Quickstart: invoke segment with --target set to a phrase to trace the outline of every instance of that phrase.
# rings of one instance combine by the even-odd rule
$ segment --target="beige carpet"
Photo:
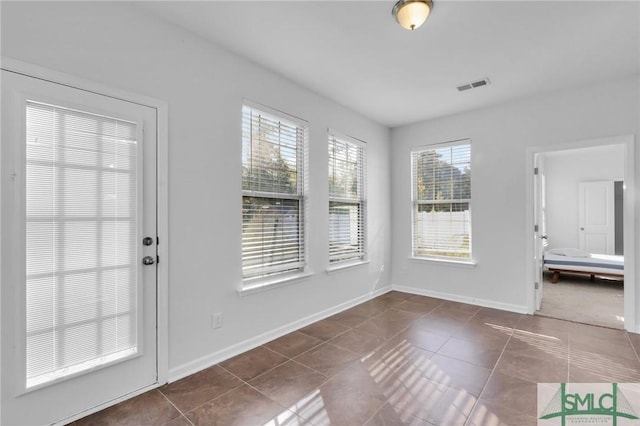
[[[535,314],[549,317],[589,324],[620,329],[624,328],[624,323],[623,285],[622,281],[610,280],[598,278],[592,283],[589,276],[561,274],[559,282],[555,284],[550,283],[551,275],[545,272],[542,303],[541,310]]]

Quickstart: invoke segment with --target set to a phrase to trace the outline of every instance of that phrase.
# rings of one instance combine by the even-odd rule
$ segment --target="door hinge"
[[[538,225],[534,225],[534,232],[538,232],[539,231],[539,227]]]
[[[159,262],[159,257],[157,254],[156,259],[156,264],[160,263]]]
[[[159,245],[159,238],[157,235],[156,240],[157,240],[156,244]]]
[[[534,175],[538,175],[539,174],[539,170],[538,167],[535,167],[534,170]]]
[[[538,290],[539,288],[539,283],[537,282],[535,282],[535,290]]]

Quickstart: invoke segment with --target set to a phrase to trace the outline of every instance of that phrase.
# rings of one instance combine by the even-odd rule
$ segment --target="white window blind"
[[[242,180],[243,200],[242,262],[244,279],[261,278],[278,274],[304,270],[306,259],[305,249],[304,200],[305,179],[304,160],[307,131],[306,124],[269,112],[244,105],[242,117],[242,133],[243,143],[242,156],[243,176]]]
[[[413,255],[417,257],[427,257],[432,256],[467,260],[471,260],[471,145],[469,139],[465,141],[433,146],[434,147],[412,152],[413,189]]]
[[[137,232],[137,165],[136,124],[111,118],[45,104],[28,101],[26,110],[26,388],[32,387],[135,354],[137,350],[136,238]]]
[[[361,259],[365,257],[366,217],[366,207],[364,177],[365,173],[365,145],[361,142],[346,137],[338,136],[330,133],[328,146],[329,164],[329,255],[330,263],[356,259]]]

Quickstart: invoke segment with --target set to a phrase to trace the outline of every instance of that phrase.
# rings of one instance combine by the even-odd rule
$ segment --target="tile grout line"
[[[360,330],[358,330],[366,335],[374,337],[379,337],[385,339],[382,343],[364,355],[359,354],[341,346],[333,344],[335,346],[359,356],[358,362],[372,353],[409,328],[411,324],[409,324],[396,333],[387,338]],[[395,305],[394,305],[372,316],[361,322],[358,326],[361,324],[379,316],[390,310],[395,308]],[[389,401],[389,397],[384,400],[380,406],[363,424],[364,425],[376,415],[377,415],[384,405]],[[318,387],[322,386],[335,378],[337,374],[331,375],[325,375],[328,379]],[[291,360],[293,361],[324,375],[324,374],[296,360]],[[322,343],[329,343],[341,335],[347,332],[337,335]],[[427,313],[419,313],[419,315],[416,319],[424,317]],[[357,326],[353,327],[350,327],[349,331],[356,330]],[[298,355],[299,356],[313,349],[313,348]],[[405,312],[416,313],[414,312],[399,310]],[[398,304],[404,303],[402,302]]]
[[[266,374],[289,361],[293,361],[327,377],[328,376],[318,371],[296,361],[292,358],[284,354],[282,354],[263,345],[257,347],[261,347],[286,358],[286,361],[276,365],[275,366],[252,378],[248,381],[243,379],[237,375],[221,365],[222,362],[211,367],[218,367],[241,382],[239,385],[234,387],[219,395],[192,408],[189,412],[193,411],[213,401],[218,399],[239,388],[243,385],[246,385],[263,395],[273,402],[278,403],[262,393],[249,383],[250,380],[253,380]],[[186,415],[161,391],[159,392],[186,418],[190,421]],[[308,351],[319,346],[326,342],[322,342],[310,349]],[[331,377],[328,377],[324,384]]]
[[[183,417],[193,426],[195,426],[193,422],[188,418],[184,412],[173,403],[173,401],[158,388],[158,390],[163,397],[180,413],[180,416],[176,417],[177,420],[178,417]],[[169,421],[172,421],[176,419],[172,419]]]
[[[385,340],[382,344],[377,346],[374,350],[370,351],[368,355],[380,348],[399,335],[410,328],[413,322],[414,321],[425,317],[437,307],[437,306],[430,310],[426,313],[420,313],[420,316],[411,321],[407,326],[402,329]],[[389,395],[380,406],[363,424],[364,425],[377,415],[382,409],[389,401],[391,397]],[[431,424],[431,423],[420,417],[412,415],[412,417]],[[425,352],[430,352],[434,355],[438,352],[427,351]],[[452,337],[448,336],[447,341]],[[403,311],[406,312],[412,312],[410,311]],[[415,311],[411,313],[416,313]],[[367,356],[366,354],[363,358]]]
[[[327,381],[333,377],[333,376],[326,374],[312,367],[305,364],[294,359],[291,359],[291,361],[295,363],[311,370],[326,377],[327,379],[326,381],[322,383],[323,385]]]
[[[508,344],[511,339],[511,336],[509,336],[502,349],[498,358],[495,363],[491,372],[488,377],[482,388],[478,394],[478,397],[469,411],[469,415],[466,418],[464,424],[466,426],[469,422],[469,418],[478,404],[481,395],[493,375],[493,372],[497,366]],[[456,337],[454,334],[450,334],[447,339],[433,354],[443,356],[447,358],[454,359],[458,361],[466,362],[468,364],[473,365],[475,364],[455,358],[450,357],[444,354],[441,354],[440,351],[450,340]],[[480,308],[464,322],[461,326],[456,328],[456,330],[461,328],[470,323],[473,318],[475,318],[482,309]],[[436,307],[432,311],[443,305],[441,304]],[[513,329],[512,334],[513,336]]]
[[[281,407],[288,412],[294,415],[295,417],[311,422],[311,421],[304,418],[300,415],[294,411],[268,396],[258,389],[252,385],[248,383],[245,384],[255,391],[275,404]]]
[[[407,326],[403,328],[395,334],[390,337],[383,343],[375,348],[377,349],[381,347],[403,332],[409,329],[414,321],[420,319],[427,317],[429,313],[433,312],[437,308],[443,304],[439,304],[439,305],[431,309],[425,313],[421,313],[420,316],[411,321]],[[370,420],[376,416],[389,401],[391,397],[387,397],[377,410],[367,420],[363,425],[370,421]],[[430,352],[434,355],[438,354],[438,352],[450,339],[454,337],[453,335],[448,335],[446,340],[437,351],[424,351]],[[480,308],[470,317],[462,324],[465,325],[472,319],[480,312],[482,308]],[[428,425],[432,423],[418,416],[412,415],[415,418],[428,423]],[[440,383],[434,382],[427,378],[427,380],[437,385]],[[469,412],[471,413],[475,407],[477,401]],[[453,358],[450,358],[457,361],[466,362],[464,361]],[[441,354],[439,355],[449,358],[445,355]],[[453,387],[452,387],[452,389],[458,389]],[[404,311],[406,312],[410,312],[412,311]],[[481,390],[480,394],[483,392]],[[474,365],[469,363],[467,364]],[[506,342],[505,347],[506,349]],[[504,352],[504,347],[503,350]],[[497,366],[497,361],[496,364]],[[487,381],[488,383],[488,378]],[[485,385],[486,387],[486,382]],[[447,386],[449,385],[444,385]],[[484,391],[484,386],[483,389]],[[478,398],[479,400],[479,395]],[[466,420],[465,423],[466,425]]]
[[[294,359],[262,345],[266,349],[288,359],[284,362],[279,364],[248,380],[245,380],[241,378],[225,368],[221,366],[220,367],[234,376],[244,383],[243,384],[249,387],[271,401],[299,418],[306,420],[297,413],[265,394],[258,389],[249,382],[265,375],[288,362],[293,362],[311,370],[325,377],[325,379],[318,387],[323,385],[334,377],[325,374]],[[325,341],[302,353],[307,352],[325,343]],[[224,394],[236,389],[242,385],[237,386]],[[219,398],[217,397],[213,399]]]
[[[377,415],[379,414],[382,409],[388,402],[388,400],[385,400],[380,406],[366,421],[362,423],[362,426],[366,425],[372,419]]]
[[[193,408],[192,411],[225,395],[239,388],[243,385],[245,385],[257,392],[261,395],[299,418],[304,419],[304,418],[293,411],[289,408],[281,404],[262,392],[250,383],[248,382],[262,376],[290,361],[295,362],[306,367],[306,365],[299,363],[283,354],[281,354],[268,348],[264,348],[283,356],[288,360],[275,366],[259,375],[252,378],[248,381],[241,378],[221,365],[215,364],[223,370],[242,382],[241,384],[208,401]],[[312,369],[313,371],[326,376],[318,371]],[[320,386],[328,381],[328,377]]]
[[[305,393],[304,397],[308,397],[332,380],[338,380],[340,376],[351,363],[361,363],[390,343],[394,339],[411,328],[417,321],[427,318],[439,309],[444,313],[448,305],[441,303],[425,312],[417,312],[398,308],[412,299],[405,299],[397,303],[384,307],[373,315],[354,325],[345,325],[337,321],[324,319],[342,326],[346,329],[326,340],[322,340],[298,330],[292,332],[298,332],[303,336],[315,339],[317,344],[291,357],[265,346],[268,342],[260,346],[272,353],[282,357],[283,361],[256,376],[245,380],[221,365],[215,364],[223,372],[228,373],[231,378],[239,380],[237,386],[232,387],[219,395],[202,403],[184,413],[160,387],[158,390],[165,400],[176,409],[180,415],[169,421],[175,421],[182,417],[187,420],[188,425],[196,425],[187,417],[187,413],[194,411],[223,397],[245,385],[250,389],[283,409],[282,413],[287,413],[304,422],[314,423],[313,419],[305,417],[297,413],[299,409],[295,403],[290,407],[285,406],[267,395],[254,386],[250,382],[269,373],[290,361],[320,375],[323,379],[312,391]],[[299,361],[299,357],[320,347],[327,342],[332,345],[358,357],[341,365],[333,375],[326,374]],[[513,327],[509,327],[511,331],[485,382],[482,386],[477,398],[469,410],[469,414],[465,420],[464,425],[468,426],[472,425],[472,414],[480,406],[479,402],[485,395],[486,390],[491,380],[499,374],[505,374],[533,384],[537,382],[504,373],[497,372],[497,368],[506,354],[506,350],[512,340],[518,340],[516,332],[527,324],[523,319],[529,316],[522,314]],[[404,325],[395,333],[387,337],[356,328],[370,320],[382,317],[386,314],[390,314],[395,320],[393,313],[410,314],[416,314],[415,318],[409,320],[403,319],[403,315],[397,315],[401,318],[391,322]],[[365,336],[370,336],[381,340],[380,344],[363,354],[336,344],[335,340],[351,331],[355,331]],[[571,380],[571,359],[574,344],[579,344],[581,336],[575,328],[574,324],[582,324],[572,321],[559,319],[570,325],[567,338],[567,352],[566,381]],[[381,393],[380,404],[363,424],[369,422],[382,412],[385,405],[389,403],[391,397]],[[438,355],[474,365],[476,364],[440,353],[446,342],[456,337],[466,341],[466,338],[448,333],[446,340],[436,351],[428,351]],[[640,347],[636,348],[629,332],[622,329],[626,336],[626,341],[631,347],[636,361],[640,363]],[[477,311],[461,324],[459,328],[471,324],[474,319],[482,319],[483,307],[479,307]],[[589,327],[610,329],[599,325],[584,324]],[[419,416],[412,415],[416,419],[427,421]],[[397,346],[391,344],[392,349]]]
[[[491,379],[494,375],[497,367],[504,354],[509,343],[512,339],[514,335],[516,330],[519,330],[517,323],[512,329],[512,333],[509,338],[502,351],[500,356],[496,362],[493,369],[484,386],[478,398],[471,411],[473,413],[486,388],[487,385]],[[568,334],[567,349],[567,381],[569,378],[569,350],[570,338],[571,334],[569,330]],[[511,375],[511,374],[504,373],[511,377],[531,383],[536,385],[540,382],[533,382],[530,380]],[[465,421],[465,426],[470,426],[468,418],[466,423]],[[560,320],[558,321],[571,322],[564,320]],[[522,316],[518,322],[518,323],[522,320]]]
[[[477,398],[470,411],[464,424],[466,426],[470,426],[471,416],[475,410],[487,386],[494,375],[497,368],[505,352],[507,347],[511,340],[516,329],[517,328],[513,327],[512,332],[509,337],[505,343],[500,355],[496,361],[492,369]]]
[[[355,330],[357,326],[347,326],[348,330],[334,336],[305,351],[302,352],[294,357],[296,358],[324,344],[329,343],[341,349],[358,356],[358,362],[368,355],[385,344],[399,334],[409,328],[410,324],[399,331],[388,338],[374,349],[367,354],[362,355],[344,347],[331,343],[334,340],[350,331]],[[325,380],[317,387],[319,388],[335,378],[337,374],[331,375],[325,374],[293,358],[287,357],[288,360],[311,370],[325,377]],[[289,408],[284,406],[263,393],[247,382],[247,385],[270,400],[291,412],[298,417],[313,424],[311,420],[303,417],[294,412]],[[392,306],[362,321],[359,325],[384,313],[395,307]],[[388,397],[380,406],[376,412],[363,423],[363,425],[376,415],[388,401]],[[382,337],[363,331],[359,331],[366,335],[374,337]],[[298,330],[295,331],[317,339],[317,337],[307,334]],[[422,318],[425,314],[421,314],[415,319]],[[274,352],[280,354],[278,351],[272,350]],[[255,377],[261,376],[269,371]]]
[[[282,362],[277,364],[261,373],[247,380],[245,380],[233,373],[229,370],[219,364],[218,365],[226,371],[233,375],[237,378],[242,381],[249,386],[249,381],[253,380],[264,375],[281,366],[292,359],[287,356],[276,351],[270,349],[263,345],[253,348],[253,350],[260,348],[265,349],[273,353],[281,356],[287,359]],[[245,354],[246,352],[238,355],[240,356]]]
[[[393,339],[401,333],[408,329],[412,325],[410,324],[403,328],[399,331],[388,338],[384,339],[383,343],[379,345],[367,354],[362,356],[360,359],[364,358],[383,346]],[[362,423],[363,426],[367,424],[370,420],[376,416],[389,401],[391,397],[387,397],[381,404],[378,408],[366,421]],[[392,307],[378,314],[368,319],[372,319],[393,308]],[[422,318],[427,314],[422,312],[415,320]],[[416,313],[409,311],[405,311],[401,309],[396,309],[403,312],[407,312]],[[404,300],[404,301],[398,304],[399,305],[406,302],[408,300]],[[363,331],[362,332],[369,335],[374,335]],[[382,337],[380,336],[374,336],[377,337]]]
[[[357,325],[356,327],[351,327],[347,326],[349,329],[326,340],[321,340],[316,337],[309,334],[303,332],[298,329],[291,333],[298,332],[306,336],[319,340],[319,343],[314,346],[299,353],[292,357],[290,357],[275,350],[262,345],[263,346],[270,351],[283,356],[287,358],[287,359],[312,370],[327,377],[329,379],[333,378],[333,376],[325,374],[320,371],[297,360],[301,356],[325,344],[330,343],[335,346],[341,349],[351,353],[360,357],[360,358],[365,357],[347,348],[331,343],[334,340],[350,331],[356,330]],[[371,317],[369,317],[361,323],[358,326],[367,321],[387,311],[387,310],[382,311]],[[254,378],[259,377],[263,375],[277,367],[277,366],[269,370],[264,372]],[[364,331],[361,332],[374,337],[380,337]],[[401,332],[398,332],[388,339],[389,340]],[[383,345],[376,346],[376,349]],[[337,323],[339,322],[333,321]]]
[[[625,332],[627,339],[639,362],[640,362],[640,355],[636,349],[636,348],[631,340],[631,337],[629,336],[629,332],[625,330]]]
[[[286,357],[291,360],[318,347],[327,342],[325,341],[319,341],[319,343],[291,357],[285,354],[279,352],[273,349],[267,348],[276,353]],[[307,335],[303,333],[300,333],[305,336],[309,337],[313,337]],[[315,338],[313,339],[320,340],[316,338]],[[267,344],[269,343],[271,342],[267,342]],[[293,331],[296,332],[298,331]]]
[[[237,389],[243,385],[241,384],[248,384],[244,380],[239,377],[225,368],[218,364],[216,364],[208,368],[216,367],[216,366],[223,370],[241,382],[238,386],[235,386],[215,397],[206,401],[199,405],[195,406],[186,413],[188,413],[193,411],[211,402],[220,398]],[[166,395],[164,396],[171,401]],[[186,418],[186,414],[183,414]]]
[[[290,357],[284,354],[282,354],[274,350],[264,347],[275,353],[283,356],[287,358],[287,361],[277,365],[259,375],[254,377],[250,380],[256,379],[262,376],[283,365],[288,362],[294,362],[297,364],[309,369],[330,379],[332,377],[322,372],[295,359],[296,358],[319,347],[324,344],[329,342],[328,340],[326,341],[322,341],[317,345],[300,353],[294,357]],[[250,385],[247,381],[246,384]]]
[[[326,340],[319,339],[319,338],[310,334],[301,331],[302,329],[295,330],[295,332],[298,332],[305,335],[306,336],[314,338],[318,340],[320,340],[324,343],[337,337],[343,334],[344,334],[352,329],[350,326],[348,329],[343,331],[338,334],[337,334]],[[325,320],[320,320],[323,321]]]

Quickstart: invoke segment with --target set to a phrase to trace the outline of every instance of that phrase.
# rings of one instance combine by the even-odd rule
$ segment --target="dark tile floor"
[[[195,374],[77,421],[77,425],[298,425],[518,425],[536,425],[537,382],[640,382],[640,335],[535,316],[523,315],[397,292],[390,292]]]

